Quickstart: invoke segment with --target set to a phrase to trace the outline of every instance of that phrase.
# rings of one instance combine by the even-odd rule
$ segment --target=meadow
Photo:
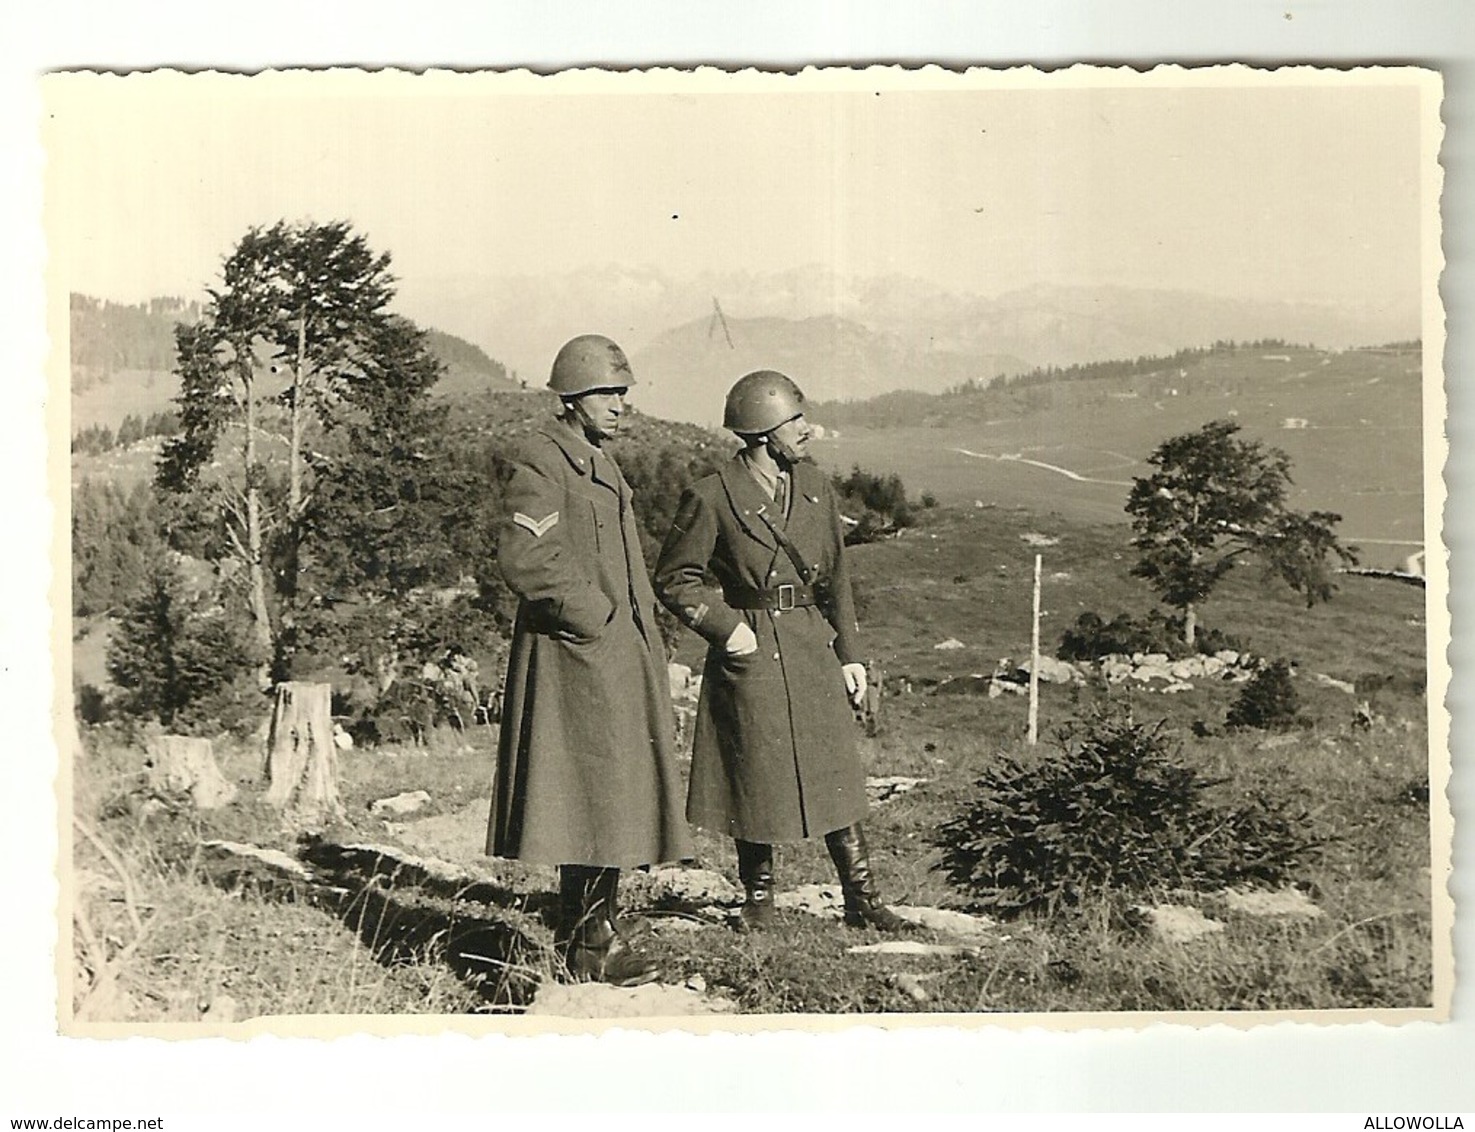
[[[1346,577],[1333,601],[1310,610],[1249,567],[1234,574],[1202,609],[1202,625],[1234,635],[1245,652],[1293,660],[1306,726],[1280,734],[1224,728],[1235,688],[1209,681],[1172,696],[1133,683],[1042,686],[1040,744],[1027,744],[1025,698],[986,695],[988,673],[1030,655],[1030,577],[1036,552],[1044,557],[1043,645],[1049,652],[1081,611],[1144,613],[1152,601],[1135,579],[1122,525],[1088,523],[1063,509],[968,503],[931,509],[903,536],[854,549],[858,609],[867,646],[886,674],[881,728],[860,741],[869,774],[922,778],[917,788],[874,807],[868,825],[876,871],[893,903],[977,911],[976,901],[939,873],[935,831],[973,798],[979,776],[1007,756],[1027,765],[1056,756],[1055,728],[1105,706],[1166,724],[1185,764],[1216,780],[1225,799],[1266,790],[1300,810],[1321,851],[1291,878],[1320,915],[1262,919],[1233,911],[1221,893],[1100,893],[1061,915],[1000,920],[985,945],[930,955],[852,953],[875,938],[821,918],[787,912],[774,933],[740,936],[707,911],[651,906],[638,876],[628,886],[631,909],[653,914],[644,946],[667,964],[667,981],[697,985],[742,1013],[1324,1010],[1429,1006],[1433,996],[1425,591],[1373,578]],[[140,739],[108,726],[87,731],[74,767],[75,983],[66,992],[79,1020],[145,1023],[310,1014],[472,1014],[518,1012],[554,970],[547,913],[553,873],[480,856],[496,729],[480,726],[463,733],[436,731],[425,746],[343,751],[338,762],[346,816],[308,832],[263,806],[260,747],[251,741],[220,740],[216,755],[241,800],[207,813],[149,784]],[[446,859],[478,881],[445,891],[397,871],[337,872],[337,894],[269,883],[239,870],[222,874],[202,845],[211,838],[251,843],[324,864],[324,845],[384,844]],[[1162,899],[1195,905],[1225,929],[1195,943],[1172,943],[1143,930],[1130,905]],[[834,881],[822,844],[781,848],[778,879],[784,888]],[[432,801],[414,820],[386,823],[368,812],[374,799],[422,788]],[[697,866],[736,879],[731,842],[699,831]],[[697,641],[688,634],[675,659],[699,664]],[[502,958],[490,967],[465,960],[496,945]]]
[[[1424,454],[1417,352],[1276,347],[1215,351],[1182,367],[1111,379],[1057,382],[929,399],[926,410],[899,415],[890,426],[848,424],[815,444],[816,459],[835,471],[858,465],[879,472],[898,471],[913,492],[929,491],[943,503],[1025,505],[1088,523],[1125,522],[1122,508],[1133,477],[1147,473],[1146,458],[1165,437],[1192,431],[1210,420],[1229,418],[1240,424],[1245,436],[1287,451],[1295,472],[1287,503],[1300,510],[1329,510],[1341,514],[1343,540],[1361,546],[1365,565],[1396,567],[1423,545]]]

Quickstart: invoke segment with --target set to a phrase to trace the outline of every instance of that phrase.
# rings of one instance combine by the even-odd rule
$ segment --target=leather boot
[[[898,916],[882,902],[876,889],[861,824],[857,823],[852,826],[831,832],[825,836],[826,845],[837,868],[844,900],[844,922],[850,927],[870,927],[887,933],[903,933],[915,930],[915,925]]]
[[[581,866],[560,866],[560,907],[562,923],[555,938],[570,976],[576,981],[596,981],[622,987],[638,986],[656,980],[661,973],[658,964],[636,953],[616,931],[613,920],[619,875],[619,869]]]
[[[736,839],[739,877],[746,893],[746,900],[739,912],[738,929],[745,932],[764,930],[773,926],[776,920],[776,910],[773,903],[773,850],[771,845]]]

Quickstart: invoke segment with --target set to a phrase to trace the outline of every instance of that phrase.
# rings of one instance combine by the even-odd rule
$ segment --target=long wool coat
[[[819,836],[858,821],[867,810],[863,771],[856,747],[856,725],[848,705],[841,666],[859,659],[856,621],[837,502],[827,477],[809,463],[794,466],[789,517],[772,516],[822,580],[824,601],[819,605],[782,611],[736,609],[723,598],[737,587],[766,589],[801,582],[796,566],[757,513],[773,514],[774,505],[739,457],[695,484],[683,496],[656,569],[655,588],[662,602],[684,623],[709,641],[696,720],[687,816],[694,824],[746,840],[773,843]],[[727,655],[724,643],[740,621],[746,621],[758,639],[757,652],[740,658]],[[709,569],[723,588],[713,588],[703,581]]]
[[[508,585],[520,598],[508,667],[486,852],[535,863],[627,867],[679,860],[693,855],[680,807],[680,782],[674,761],[673,716],[664,650],[655,620],[656,607],[640,546],[629,487],[613,460],[572,428],[557,420],[523,446],[507,491],[508,518],[499,534],[498,561]]]

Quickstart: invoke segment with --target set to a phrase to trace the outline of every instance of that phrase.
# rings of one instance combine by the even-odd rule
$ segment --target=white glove
[[[759,643],[753,631],[746,622],[740,622],[729,636],[725,644],[726,652],[731,656],[745,656],[756,652]]]
[[[863,704],[867,688],[867,678],[865,666],[860,663],[849,663],[842,666],[847,692],[852,703],[858,708]]]

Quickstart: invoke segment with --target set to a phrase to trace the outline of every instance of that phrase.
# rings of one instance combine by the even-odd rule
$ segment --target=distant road
[[[1003,462],[1022,463],[1057,473],[1077,482],[1100,484],[1111,486],[1132,487],[1132,482],[1084,476],[1069,469],[1017,455],[993,455],[975,452],[964,448],[953,448],[952,451],[973,458]]]

